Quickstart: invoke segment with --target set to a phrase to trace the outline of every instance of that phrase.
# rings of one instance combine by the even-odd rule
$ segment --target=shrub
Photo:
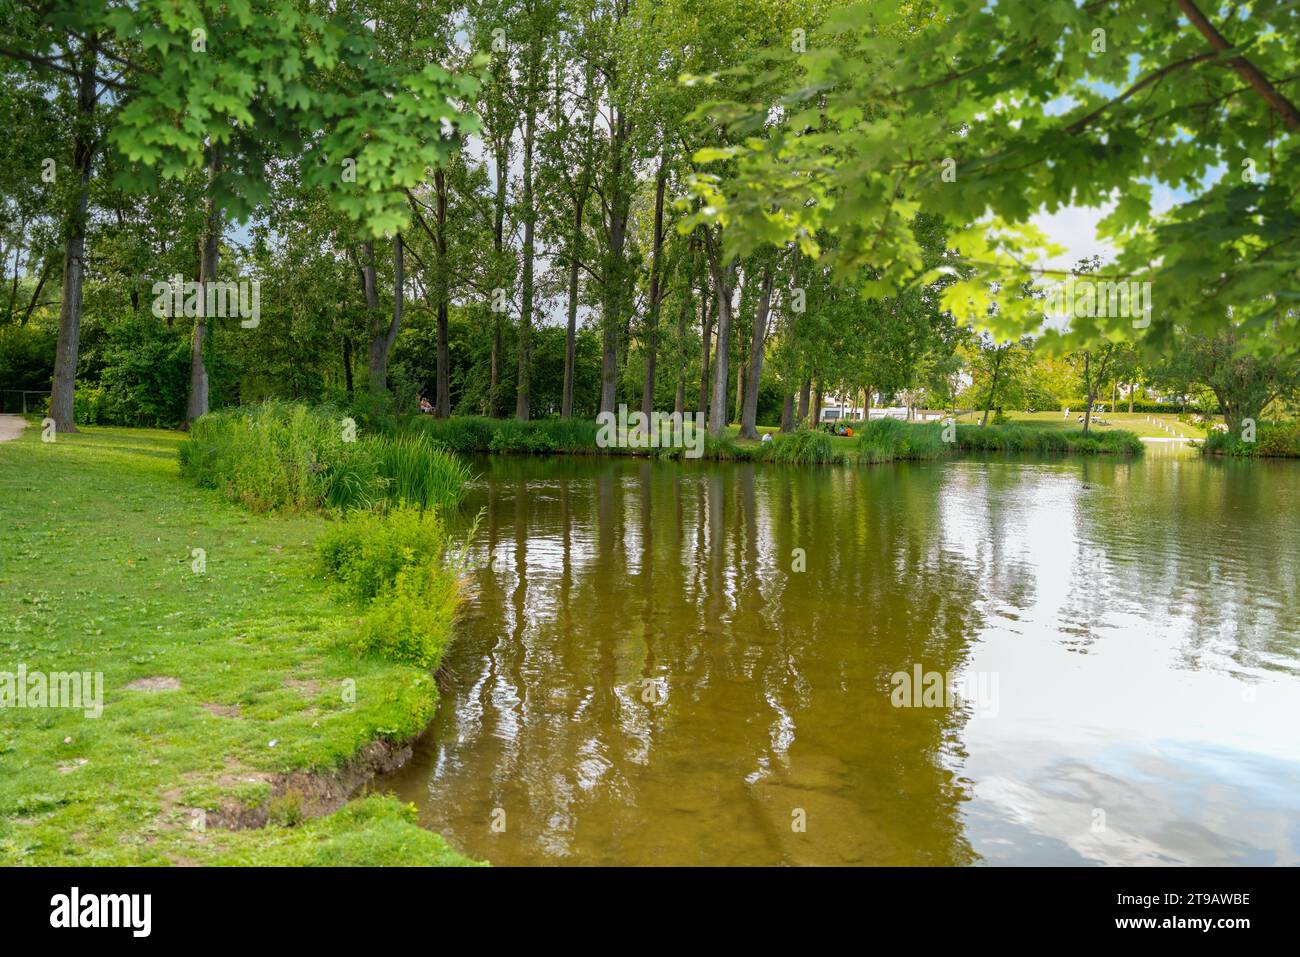
[[[515,422],[507,422],[501,424],[496,430],[489,444],[489,451],[496,453],[525,453],[529,454],[548,453],[556,451],[556,443],[553,437],[545,430],[529,423]]]
[[[436,511],[401,505],[384,513],[363,513],[336,524],[323,534],[316,545],[323,573],[341,584],[353,600],[363,604],[375,598],[386,587],[395,582],[401,569],[415,565],[437,563],[446,556],[450,542],[444,523]]]
[[[1014,424],[999,426],[958,425],[955,429],[955,443],[943,442],[944,423],[910,424],[896,420],[886,419],[872,422],[864,429],[858,445],[859,460],[865,463],[887,462],[897,459],[923,459],[936,458],[954,451],[975,452],[1031,452],[1045,454],[1141,454],[1143,445],[1134,433],[1124,430],[1091,431],[1086,437],[1082,432],[1028,427]]]
[[[935,459],[954,450],[951,445],[943,441],[943,425],[939,423],[929,423],[915,424],[887,418],[873,421],[864,426],[858,444],[858,455],[861,462],[870,464],[898,459]]]
[[[359,652],[380,654],[392,660],[436,669],[449,639],[460,596],[459,571],[463,563],[463,552],[453,556],[447,529],[437,512],[404,505],[389,510],[386,514],[368,513],[344,520],[321,536],[316,549],[323,572],[336,581],[354,602],[367,610],[361,627],[353,642]]]
[[[1300,423],[1294,422],[1260,423],[1257,428],[1256,442],[1244,442],[1237,432],[1212,431],[1201,446],[1203,453],[1243,457],[1300,457]]]
[[[437,565],[420,564],[401,568],[393,584],[387,587],[371,606],[358,637],[359,651],[379,654],[388,659],[433,670],[437,668],[450,638],[452,625],[459,602],[460,589],[457,577]]]
[[[329,409],[272,401],[235,410],[206,415],[192,424],[189,437],[180,448],[181,472],[199,485],[215,489],[253,509],[367,508],[384,498],[384,484],[372,454],[346,434],[341,416]]]

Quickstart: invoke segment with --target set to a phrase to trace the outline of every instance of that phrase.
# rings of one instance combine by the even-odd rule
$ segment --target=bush
[[[390,660],[436,670],[450,638],[452,625],[459,602],[460,588],[456,576],[435,565],[415,565],[402,568],[393,584],[387,588],[372,605],[358,637],[358,650],[367,653],[377,653]]]
[[[443,521],[436,511],[402,505],[383,513],[363,513],[336,524],[318,539],[317,549],[322,571],[343,586],[353,600],[363,604],[375,598],[386,587],[394,583],[402,569],[418,564],[438,563],[448,552],[450,540]]]
[[[451,539],[438,512],[403,505],[389,510],[386,514],[368,513],[344,520],[322,536],[317,545],[319,561],[324,574],[339,583],[351,600],[367,611],[361,629],[355,639],[356,648],[362,653],[378,653],[389,659],[436,670],[449,638],[460,595],[459,570],[464,555],[451,555]]]
[[[895,459],[928,459],[937,458],[952,451],[951,445],[943,441],[943,425],[939,423],[909,423],[894,419],[887,418],[872,421],[864,426],[858,442],[858,455],[861,462],[868,464],[891,461]]]
[[[495,419],[477,416],[460,416],[442,420],[426,416],[414,416],[402,424],[401,431],[425,434],[438,446],[459,453],[489,452],[545,454],[552,452],[587,454],[599,452],[596,442],[598,428],[593,419],[541,419],[524,422],[510,419]]]
[[[1029,452],[1043,454],[1141,454],[1143,445],[1134,433],[1124,430],[1093,431],[1086,436],[1081,432],[1029,427],[1014,424],[999,426],[958,425],[955,429],[955,442],[945,444],[943,437],[944,423],[911,424],[891,419],[875,420],[865,427],[858,444],[859,460],[864,463],[888,462],[897,459],[932,459],[954,452]]]
[[[1260,423],[1257,427],[1256,442],[1246,442],[1241,439],[1239,433],[1233,432],[1214,431],[1209,434],[1201,447],[1204,453],[1240,457],[1269,457],[1300,458],[1300,422],[1282,422],[1278,423]]]
[[[549,453],[556,450],[557,444],[553,437],[545,430],[529,423],[510,422],[503,424],[497,428],[489,444],[489,451],[496,453],[521,453],[530,454]]]

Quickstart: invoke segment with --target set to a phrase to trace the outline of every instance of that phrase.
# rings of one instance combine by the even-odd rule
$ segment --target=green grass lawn
[[[273,784],[288,772],[334,770],[377,738],[405,740],[423,729],[437,704],[433,680],[419,669],[351,655],[336,640],[355,618],[316,575],[311,544],[329,522],[320,516],[254,516],[178,478],[175,432],[95,427],[42,444],[38,427],[29,427],[18,440],[0,444],[0,671],[86,671],[103,673],[103,715],[61,708],[0,708],[0,864],[152,864],[185,863],[468,864],[438,836],[414,825],[412,810],[389,798],[367,798],[326,817],[307,819],[311,798],[291,789],[272,798]],[[206,822],[260,804],[274,823],[264,828],[229,830]]]
[[[1099,432],[1123,428],[1141,437],[1173,438],[1181,436],[1190,439],[1201,439],[1205,437],[1206,431],[1190,423],[1180,423],[1176,414],[1162,414],[1130,413],[1122,412],[1095,414],[1092,426]],[[1071,409],[1069,416],[1065,417],[1062,411],[1029,412],[1017,411],[1006,411],[1006,416],[1010,422],[1024,425],[1065,430],[1076,430],[1082,427],[1077,418],[1083,410]],[[962,424],[980,424],[982,412],[961,414],[956,420]],[[1096,418],[1104,419],[1109,425],[1096,424]],[[1161,429],[1161,423],[1172,428],[1172,432]]]

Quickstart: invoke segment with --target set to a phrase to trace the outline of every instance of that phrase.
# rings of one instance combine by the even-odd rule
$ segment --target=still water
[[[851,469],[574,458],[484,458],[467,510],[484,512],[474,553],[473,591],[452,652],[440,713],[407,767],[379,785],[419,805],[421,821],[468,854],[500,864],[902,864],[1300,864],[1300,464],[1208,462],[1173,446],[1150,446],[1141,461],[992,459]],[[951,675],[961,693],[895,707],[916,672]]]

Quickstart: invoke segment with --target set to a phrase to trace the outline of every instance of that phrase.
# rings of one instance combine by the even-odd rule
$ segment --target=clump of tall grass
[[[953,451],[952,444],[943,441],[943,426],[939,423],[908,423],[890,418],[882,418],[863,425],[858,444],[858,461],[868,464],[892,461],[896,459],[931,459],[938,458]]]
[[[785,464],[831,464],[843,461],[844,455],[828,433],[808,429],[802,429],[792,433],[774,436],[770,442],[763,444],[763,456],[773,462]]]
[[[376,458],[379,474],[387,481],[386,492],[390,500],[426,507],[451,508],[463,499],[471,474],[469,467],[453,454],[439,447],[425,434],[406,435],[371,437],[363,440]]]
[[[442,420],[423,416],[405,423],[405,430],[427,435],[435,444],[454,452],[464,453],[485,452],[542,454],[553,452],[572,454],[590,454],[602,451],[596,444],[598,427],[592,419],[541,419],[526,421],[469,416],[460,416]]]
[[[329,507],[366,507],[383,498],[383,483],[374,460],[351,441],[344,418],[328,407],[311,408],[301,404],[270,401],[256,405],[205,415],[192,424],[188,438],[180,447],[181,472],[202,487],[212,488],[256,511]]]
[[[355,423],[332,407],[272,401],[206,415],[196,420],[180,450],[181,473],[203,487],[211,488],[255,511],[327,509],[341,511],[360,510],[403,500],[422,506],[451,506],[460,500],[469,473],[464,465],[425,437],[357,437]]]

